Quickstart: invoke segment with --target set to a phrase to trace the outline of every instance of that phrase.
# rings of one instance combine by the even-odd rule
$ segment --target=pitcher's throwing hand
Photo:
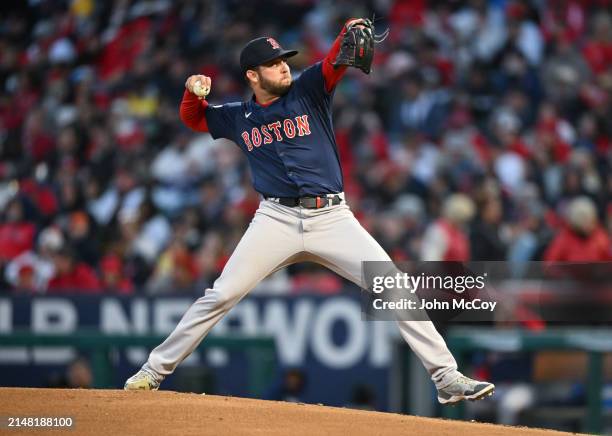
[[[210,77],[203,75],[191,75],[187,80],[185,84],[186,89],[191,93],[195,95],[201,99],[205,98],[209,94],[211,87],[211,81]]]

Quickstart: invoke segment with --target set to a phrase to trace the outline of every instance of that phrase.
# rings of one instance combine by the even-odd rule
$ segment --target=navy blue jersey
[[[255,190],[265,196],[276,197],[295,197],[336,193],[343,191],[342,175],[332,123],[331,104],[334,91],[327,92],[320,62],[305,70],[293,83],[287,93],[268,106],[260,106],[253,99],[247,102],[210,105],[206,108],[205,115],[209,131],[214,138],[227,138],[237,143],[246,155],[251,169]]]

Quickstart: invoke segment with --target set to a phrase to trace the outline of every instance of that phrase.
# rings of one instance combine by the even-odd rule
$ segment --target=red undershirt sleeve
[[[343,37],[346,31],[346,25],[345,25],[332,46],[322,63],[322,69],[325,82],[325,86],[327,93],[331,92],[346,72],[347,66],[341,66],[337,68],[334,68],[333,64],[339,52]]]
[[[200,100],[198,97],[187,90],[185,90],[180,106],[180,118],[184,124],[193,130],[201,132],[207,132],[209,131],[205,115],[205,111],[209,103],[205,99]]]

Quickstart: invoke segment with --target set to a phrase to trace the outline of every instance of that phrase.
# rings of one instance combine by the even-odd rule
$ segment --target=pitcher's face
[[[257,67],[256,71],[259,79],[259,83],[262,89],[273,95],[282,96],[288,91],[292,83],[290,68],[284,58],[278,58]]]

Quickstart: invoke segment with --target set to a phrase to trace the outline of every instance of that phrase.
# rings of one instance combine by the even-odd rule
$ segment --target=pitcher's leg
[[[143,368],[161,378],[173,372],[178,364],[188,356],[199,344],[214,325],[258,283],[285,261],[303,249],[298,220],[294,217],[280,213],[263,203],[227,263],[220,276],[214,283],[213,287],[206,290],[204,295],[192,304],[168,338],[151,352],[148,360]]]
[[[335,271],[341,272],[343,276],[364,288],[362,273],[362,261],[391,261],[390,257],[378,243],[360,224],[349,209],[345,206],[327,214],[316,217],[316,221],[308,228],[312,229],[304,232],[304,244],[307,251],[325,260],[324,265],[333,265]],[[433,323],[429,321],[398,321],[401,335],[418,357],[426,368],[438,388],[450,383],[459,376],[456,361],[448,349],[443,338],[436,329]]]

